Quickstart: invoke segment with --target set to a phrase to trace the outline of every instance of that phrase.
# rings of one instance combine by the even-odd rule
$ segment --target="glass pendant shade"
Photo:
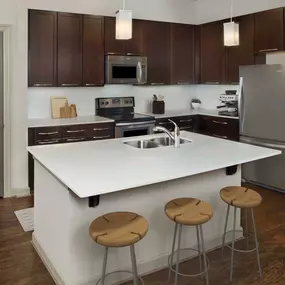
[[[232,21],[231,22],[225,23],[224,24],[224,46],[238,46],[239,44],[239,24]]]
[[[116,12],[116,39],[119,40],[127,40],[132,38],[132,11],[128,10],[120,10]]]

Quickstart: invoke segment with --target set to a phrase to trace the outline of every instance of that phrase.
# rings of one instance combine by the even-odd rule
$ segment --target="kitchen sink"
[[[174,141],[168,137],[160,137],[158,138],[152,139],[151,141],[159,145],[160,146],[169,146],[174,145]],[[191,141],[190,140],[180,139],[180,144],[191,143]]]
[[[168,137],[158,137],[158,138],[147,140],[129,141],[123,143],[125,144],[136,148],[143,149],[148,149],[166,146],[173,146],[174,144],[174,142]],[[180,144],[192,143],[190,142],[192,141],[184,139],[180,139]]]

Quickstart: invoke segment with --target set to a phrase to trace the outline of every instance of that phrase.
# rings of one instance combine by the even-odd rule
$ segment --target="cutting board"
[[[60,108],[65,106],[65,103],[68,102],[68,97],[64,96],[60,96],[56,97],[52,96],[51,99],[51,104],[52,118],[56,119],[60,118]]]

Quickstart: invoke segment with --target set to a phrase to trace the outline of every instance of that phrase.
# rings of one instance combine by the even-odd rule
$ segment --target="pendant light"
[[[125,0],[123,0],[123,9],[116,12],[116,39],[119,40],[127,40],[132,38],[132,11],[130,10],[125,10]]]
[[[239,24],[232,21],[233,13],[233,0],[230,0],[230,15],[231,21],[227,23],[224,23],[224,46],[238,46],[239,44]]]

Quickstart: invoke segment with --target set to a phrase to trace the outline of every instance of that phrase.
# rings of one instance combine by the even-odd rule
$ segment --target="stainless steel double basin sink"
[[[174,144],[173,140],[172,140],[168,137],[159,137],[152,139],[146,140],[128,141],[123,143],[125,144],[136,148],[143,149],[148,149],[160,147],[169,146],[173,146]],[[191,143],[191,141],[189,140],[184,139],[180,139],[180,144],[184,144]]]

